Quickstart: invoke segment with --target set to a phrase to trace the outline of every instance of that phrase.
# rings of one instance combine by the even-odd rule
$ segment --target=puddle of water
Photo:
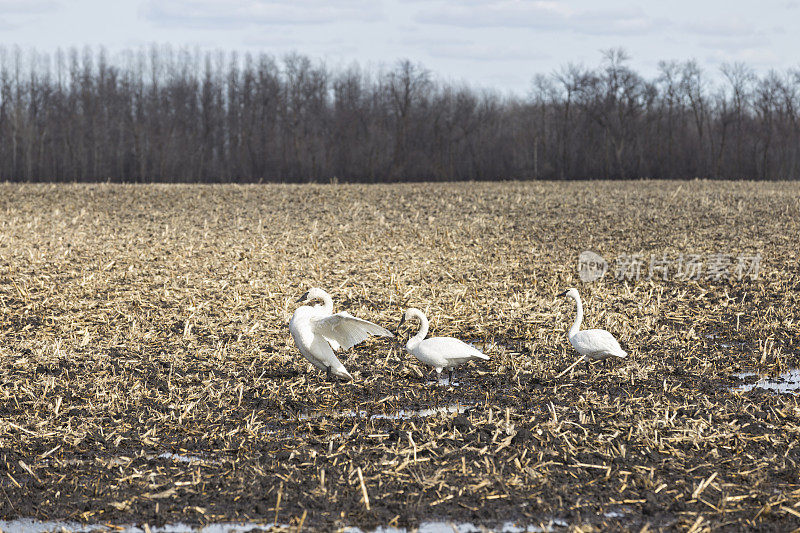
[[[78,522],[40,521],[33,519],[18,519],[10,521],[0,520],[0,529],[5,533],[48,533],[54,531],[68,531],[72,533],[90,533],[96,531],[108,531],[111,527],[115,533],[145,533],[145,529],[133,525],[111,526],[107,524],[82,524]],[[553,531],[555,527],[563,528],[569,525],[561,519],[553,519],[543,527],[535,526],[521,527],[512,522],[506,522],[498,529],[479,527],[471,523],[458,523],[439,521],[422,522],[416,532],[421,533],[479,533],[489,530],[504,533],[541,533]],[[275,524],[247,523],[223,523],[208,524],[203,526],[192,526],[182,523],[169,524],[162,526],[153,526],[149,528],[151,533],[243,533],[255,530],[266,531],[276,526]],[[368,533],[408,533],[407,528],[379,527]],[[352,527],[343,529],[343,533],[367,533],[362,529]],[[289,529],[289,524],[277,524],[277,527]]]
[[[622,518],[626,516],[624,512],[616,510],[612,510],[604,513],[604,517],[609,518]]]
[[[759,388],[779,393],[795,393],[800,392],[800,369],[792,369],[778,376],[774,377],[766,376],[761,376],[756,382],[743,384],[737,387],[734,387],[730,390],[737,391],[746,392],[755,388]],[[741,379],[760,376],[759,374],[751,372],[735,373],[733,376]]]
[[[721,335],[715,334],[706,334],[705,337],[713,341],[717,345],[723,348],[734,348],[743,349],[749,345],[745,342],[739,342],[719,340],[717,339],[725,339]]]
[[[425,384],[428,386],[445,386],[460,387],[462,383],[458,381],[456,376],[453,377],[452,384],[449,375],[446,375],[446,372],[443,372],[438,378],[426,379]]]
[[[98,525],[84,525],[77,522],[43,522],[31,519],[17,519],[12,521],[0,520],[0,529],[5,533],[43,533],[53,531],[61,531],[63,529],[74,532],[90,531],[93,529],[103,529]]]
[[[554,519],[543,525],[544,527],[531,525],[529,526],[519,526],[512,522],[506,522],[498,528],[488,528],[484,526],[476,526],[471,523],[459,523],[438,521],[422,522],[417,530],[412,530],[418,533],[484,533],[488,531],[494,531],[500,533],[548,533],[554,531],[556,527],[561,528],[568,527],[568,523],[560,519]],[[370,533],[409,533],[409,530],[402,528],[380,527]],[[344,533],[366,533],[357,528],[346,529]]]
[[[389,413],[377,413],[369,415],[369,419],[383,419],[394,420],[416,418],[420,417],[422,418],[431,416],[441,413],[462,413],[473,407],[470,405],[454,404],[450,404],[445,406],[419,410],[411,409],[402,409]],[[367,418],[367,411],[363,410],[338,410],[331,413],[322,412],[302,413],[298,416],[300,420],[311,420],[324,417],[332,417]]]
[[[96,456],[95,457],[66,459],[57,461],[61,464],[80,465],[98,461],[109,467],[118,466],[125,466],[135,459],[135,456],[115,456],[104,458]],[[220,464],[219,461],[204,458],[197,456],[176,454],[171,452],[165,452],[158,455],[149,454],[144,456],[146,460],[151,461],[158,458],[169,459],[175,461],[189,464],[193,463]],[[51,464],[53,459],[47,458],[41,462],[44,464]],[[5,531],[0,527],[0,532]]]
[[[427,417],[442,413],[464,413],[470,406],[459,405],[455,404],[442,407],[419,410],[400,410],[393,413],[385,414],[374,414],[369,418],[376,419],[388,419],[393,420],[406,419],[418,417]]]
[[[185,455],[177,454],[170,452],[166,452],[156,456],[159,458],[171,459],[180,462],[186,463],[203,462],[209,463],[213,463],[216,461],[210,461],[200,457],[196,456]]]
[[[66,531],[73,533],[79,533],[104,532],[113,529],[114,533],[146,533],[143,528],[132,525],[123,525],[110,528],[108,524],[83,524],[78,522],[56,521],[40,521],[33,519],[19,519],[10,521],[0,520],[0,529],[5,533],[47,533],[55,531],[59,532]],[[203,526],[192,526],[182,523],[177,523],[161,526],[149,526],[150,533],[242,533],[254,530],[269,530],[275,524],[241,523],[214,523]],[[290,526],[280,523],[278,527],[287,528]]]
[[[436,382],[432,380],[427,383],[435,383],[439,386],[450,386],[457,387],[461,386],[461,383],[457,381],[455,375],[451,384],[450,376],[445,376],[443,372],[442,378],[440,376]]]
[[[743,342],[737,343],[727,343],[722,342],[718,343],[718,345],[724,348],[744,348],[747,344]]]

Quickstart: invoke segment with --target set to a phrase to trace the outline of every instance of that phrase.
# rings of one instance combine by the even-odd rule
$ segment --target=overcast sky
[[[422,64],[443,79],[519,93],[528,92],[534,73],[549,73],[569,62],[598,65],[601,50],[623,46],[632,57],[631,65],[644,75],[654,75],[659,59],[694,59],[714,74],[723,62],[744,61],[759,72],[800,67],[800,0],[687,0],[647,1],[607,0],[603,2],[580,0],[515,1],[443,0],[0,0],[0,44],[51,51],[58,47],[106,46],[111,52],[155,43],[194,48],[268,52],[277,56],[294,51],[319,59],[334,68],[357,62],[364,67],[381,68],[403,57]]]

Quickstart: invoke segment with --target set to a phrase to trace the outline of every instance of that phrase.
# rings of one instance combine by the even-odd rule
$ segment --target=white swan
[[[429,328],[428,318],[419,310],[415,308],[409,308],[405,312],[399,324],[398,329],[407,321],[415,317],[419,319],[421,326],[417,334],[408,340],[405,347],[408,352],[424,363],[434,367],[437,373],[437,377],[441,375],[442,370],[447,368],[452,378],[452,372],[455,367],[470,360],[479,359],[488,361],[489,357],[473,347],[457,339],[450,337],[434,337],[425,339]]]
[[[334,350],[342,349],[346,350],[374,335],[393,337],[392,333],[376,324],[354,317],[346,312],[332,313],[333,303],[329,294],[322,289],[312,288],[301,297],[297,302],[321,300],[323,305],[301,306],[295,311],[289,323],[290,332],[301,354],[316,367],[326,372],[329,380],[333,375],[346,379],[353,378],[336,356]]]
[[[582,301],[576,288],[570,288],[556,296],[572,298],[577,303],[577,315],[574,322],[567,335],[569,341],[576,351],[583,355],[588,368],[588,359],[605,360],[612,357],[621,358],[627,357],[627,353],[623,350],[612,334],[605,330],[594,329],[579,331],[583,316],[583,310]]]

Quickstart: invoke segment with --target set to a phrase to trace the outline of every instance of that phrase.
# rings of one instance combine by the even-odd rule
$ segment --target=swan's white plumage
[[[422,341],[413,347],[409,351],[421,361],[440,370],[446,368],[453,368],[470,360],[475,359],[482,359],[487,360],[490,358],[475,348],[455,338],[441,337],[433,337]]]
[[[391,332],[373,323],[355,317],[346,312],[340,312],[332,315],[311,319],[311,325],[316,333],[326,338],[334,350],[342,349],[346,350],[365,340],[371,335],[384,336],[393,336]]]
[[[598,359],[606,359],[612,357],[623,358],[627,357],[627,353],[621,348],[618,342],[610,332],[601,329],[579,330],[583,317],[583,306],[577,289],[571,288],[560,295],[571,298],[576,301],[577,309],[577,314],[574,322],[567,335],[570,343],[580,354],[587,358]]]
[[[426,339],[429,326],[427,318],[419,309],[411,308],[404,313],[401,323],[412,318],[418,318],[421,324],[418,333],[406,342],[406,350],[422,362],[435,368],[439,375],[443,369],[451,370],[467,361],[477,359],[488,360],[489,357],[473,347],[460,340],[450,337],[434,337]]]
[[[346,350],[367,339],[370,335],[393,336],[388,330],[370,322],[354,317],[346,312],[332,314],[332,298],[322,289],[312,288],[300,301],[320,299],[324,305],[302,306],[295,311],[289,324],[290,332],[301,354],[317,368],[346,379],[352,379],[352,377],[333,352],[341,348]]]
[[[590,330],[581,330],[568,339],[577,352],[595,359],[601,359],[612,356],[623,358],[627,356],[611,333],[607,331],[599,329],[592,329]]]

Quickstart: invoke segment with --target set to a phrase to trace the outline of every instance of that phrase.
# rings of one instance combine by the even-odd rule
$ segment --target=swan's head
[[[421,316],[422,312],[415,308],[408,308],[404,313],[396,329],[399,330],[406,322],[411,320],[412,318]]]
[[[557,297],[564,297],[573,298],[574,300],[578,300],[579,296],[578,290],[574,288],[571,288],[559,294],[558,293]]]
[[[309,302],[315,300],[324,300],[327,294],[324,290],[314,287],[316,288],[312,288],[302,295],[297,301],[297,303],[304,302]]]

